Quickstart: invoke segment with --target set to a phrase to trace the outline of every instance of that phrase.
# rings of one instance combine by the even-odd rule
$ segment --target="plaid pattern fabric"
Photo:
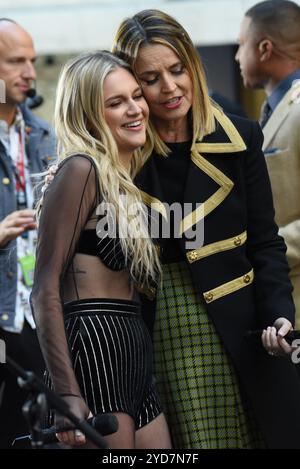
[[[240,392],[235,373],[212,322],[207,314],[205,304],[193,287],[192,281],[188,265],[183,262],[164,265],[163,276],[163,289],[159,292],[154,334],[154,350],[155,370],[158,390],[162,399],[173,439],[174,447],[186,449],[257,448],[264,447],[253,419],[242,403]]]

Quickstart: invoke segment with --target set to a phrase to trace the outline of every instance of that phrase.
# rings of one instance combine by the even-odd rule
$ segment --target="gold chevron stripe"
[[[213,107],[213,112],[216,118],[224,130],[228,137],[230,141],[229,143],[201,143],[201,142],[194,144],[197,151],[205,153],[231,153],[243,151],[247,148],[242,138],[234,125],[230,120],[219,108]]]
[[[193,162],[197,166],[217,183],[221,186],[217,191],[202,204],[196,209],[188,215],[181,221],[180,228],[180,235],[181,235],[206,216],[211,212],[219,205],[223,202],[223,201],[228,195],[233,188],[234,184],[228,177],[217,168],[205,159],[202,155],[193,153],[192,152],[191,159]]]
[[[144,203],[151,208],[155,210],[162,215],[165,219],[166,220],[168,219],[166,209],[162,202],[158,199],[141,190],[140,189],[141,196]]]

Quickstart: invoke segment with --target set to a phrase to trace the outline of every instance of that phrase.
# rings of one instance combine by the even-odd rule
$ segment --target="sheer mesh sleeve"
[[[74,374],[69,352],[65,331],[62,306],[62,279],[71,263],[80,234],[94,210],[98,201],[98,197],[96,171],[90,158],[82,155],[75,155],[64,161],[59,168],[55,177],[45,195],[41,213],[38,238],[36,266],[31,301],[32,310],[36,322],[38,335],[42,351],[53,382],[55,391],[61,394],[69,394],[80,395],[80,390]]]

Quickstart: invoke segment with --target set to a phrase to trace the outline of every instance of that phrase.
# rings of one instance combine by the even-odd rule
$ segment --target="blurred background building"
[[[206,71],[210,88],[229,99],[241,104],[250,117],[257,118],[261,102],[264,98],[262,91],[245,91],[242,85],[237,64],[234,59],[240,22],[244,13],[251,5],[256,4],[257,0],[152,0],[0,0],[1,16],[12,18],[25,27],[33,37],[38,54],[37,69],[38,75],[37,90],[44,98],[43,104],[36,109],[37,113],[48,120],[52,120],[56,84],[61,66],[68,58],[84,51],[99,49],[110,49],[117,28],[122,19],[143,9],[158,8],[172,15],[184,25],[201,54]]]

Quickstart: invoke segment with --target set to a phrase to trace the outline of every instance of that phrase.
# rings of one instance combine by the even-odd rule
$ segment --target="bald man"
[[[259,2],[246,12],[241,24],[239,39],[239,47],[235,58],[239,62],[245,88],[264,88],[267,98],[263,108],[261,124],[263,128],[264,138],[264,151],[270,177],[275,207],[275,218],[279,227],[279,233],[284,237],[287,247],[287,257],[291,269],[290,276],[294,289],[293,295],[296,307],[296,328],[300,330],[300,8],[295,2],[279,0]]]
[[[5,340],[7,353],[24,368],[32,370],[41,376],[44,366],[35,332],[35,327],[29,305],[29,296],[31,288],[34,263],[35,240],[34,199],[31,173],[42,172],[55,154],[55,142],[53,134],[47,123],[32,114],[25,104],[28,92],[33,85],[36,78],[34,63],[36,55],[32,39],[26,31],[12,20],[0,18],[0,78],[1,82],[0,117],[0,339]],[[22,414],[22,406],[27,394],[18,387],[15,377],[10,374],[4,365],[0,365],[0,449],[9,447],[16,436],[28,433],[28,427]]]

